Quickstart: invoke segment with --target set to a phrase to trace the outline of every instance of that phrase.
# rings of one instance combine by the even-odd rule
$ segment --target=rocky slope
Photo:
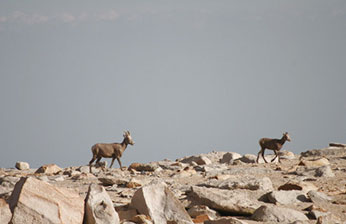
[[[175,161],[166,160],[145,164],[133,163],[125,170],[100,167],[94,169],[90,174],[88,166],[62,168],[52,164],[45,165],[36,170],[30,169],[29,164],[21,162],[15,164],[16,169],[0,169],[0,223],[127,223],[198,223],[215,224],[238,223],[345,223],[346,217],[346,145],[334,143],[324,149],[310,150],[299,155],[286,151],[281,152],[282,163],[255,164],[256,155],[242,155],[232,152],[214,152],[182,158]],[[267,155],[268,161],[274,155]]]

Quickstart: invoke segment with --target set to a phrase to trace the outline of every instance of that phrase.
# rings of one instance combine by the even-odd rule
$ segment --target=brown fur
[[[261,149],[258,154],[256,161],[258,163],[259,158],[260,154],[261,154],[265,162],[267,163],[266,158],[265,160],[264,153],[265,149],[273,150],[275,154],[275,157],[270,161],[273,162],[278,156],[278,161],[281,162],[280,160],[280,156],[278,154],[283,145],[286,141],[291,141],[291,140],[287,132],[285,132],[282,137],[281,139],[262,138],[259,141],[259,143],[261,147]]]
[[[132,139],[129,131],[125,131],[127,132],[124,132],[124,138],[122,142],[123,143],[98,143],[92,146],[91,150],[93,155],[92,159],[89,163],[89,169],[91,174],[91,167],[92,163],[96,160],[96,164],[103,158],[112,158],[112,163],[111,161],[110,168],[111,168],[116,158],[118,162],[121,169],[122,167],[120,159],[128,144],[133,145],[134,145],[134,141]]]

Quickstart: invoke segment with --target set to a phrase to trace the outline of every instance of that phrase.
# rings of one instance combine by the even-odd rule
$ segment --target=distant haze
[[[293,140],[282,148],[298,153],[308,149],[325,147],[330,142],[346,142],[346,0],[322,0],[206,1],[201,0],[181,1],[88,1],[84,0],[68,1],[18,1],[2,0],[0,6],[0,167],[13,167],[16,161],[27,161],[33,168],[52,162],[62,167],[86,165],[92,157],[90,147],[97,142],[121,142],[124,129],[130,131],[136,144],[127,148],[122,159],[124,166],[134,162],[145,162],[179,158],[185,156],[209,152],[213,150],[256,154],[259,150],[258,140],[262,137],[280,138],[286,130]]]

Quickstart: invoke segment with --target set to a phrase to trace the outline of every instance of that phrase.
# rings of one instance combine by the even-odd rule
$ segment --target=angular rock
[[[332,201],[332,198],[329,196],[328,196],[322,192],[319,192],[315,190],[312,190],[307,193],[307,194],[310,199],[313,203],[319,204],[328,202]]]
[[[120,222],[118,214],[115,210],[112,202],[109,196],[103,187],[99,185],[95,184],[90,184],[86,200],[86,205],[84,222],[87,224],[107,224],[105,223],[119,224]]]
[[[35,173],[43,173],[49,175],[56,174],[62,171],[62,169],[55,164],[47,164],[40,167],[40,168],[35,171]]]
[[[78,193],[65,188],[54,186],[50,184],[31,177],[21,178],[19,182],[15,186],[15,188],[10,198],[10,207],[13,212],[12,224],[35,223],[82,223],[84,211],[84,199],[80,197]]]
[[[315,172],[315,176],[318,177],[334,177],[335,175],[332,170],[330,166],[328,164],[327,166],[323,166],[316,169]]]
[[[150,216],[154,223],[175,223],[180,224],[193,223],[190,217],[182,205],[179,201],[169,189],[165,183],[160,181],[154,181],[149,184],[143,187],[136,191],[131,201],[131,207],[135,208],[142,214]]]
[[[12,214],[9,206],[5,200],[1,198],[0,199],[0,223],[6,224],[9,223],[12,217]]]
[[[118,211],[118,214],[121,221],[124,220],[131,220],[135,215],[136,217],[137,213],[136,209],[129,209],[122,211]]]
[[[17,161],[15,167],[19,170],[26,170],[30,169],[29,163],[25,162],[18,161],[18,163]]]
[[[153,172],[158,168],[160,167],[156,164],[151,164],[153,163],[148,164],[138,163],[132,163],[128,168],[128,170],[132,170],[131,169],[138,171],[146,171]]]
[[[204,222],[204,224],[247,224],[247,222],[243,221],[233,217],[225,217],[215,220],[209,220]]]
[[[242,157],[241,155],[235,152],[229,152],[225,154],[224,154],[221,160],[220,159],[220,163],[227,163],[232,164],[234,160],[238,159]]]
[[[279,153],[280,159],[284,159],[289,160],[295,159],[295,154],[293,152],[284,150],[283,150],[279,151]]]
[[[256,163],[257,156],[252,154],[246,154],[242,156],[239,160],[245,163]]]
[[[288,208],[286,208],[275,206],[270,206],[264,205],[260,207],[254,212],[254,213],[251,218],[254,220],[258,221],[267,222],[290,223],[296,221],[307,221],[308,219],[304,213]]]
[[[133,217],[130,221],[132,221],[137,224],[153,224],[153,223],[149,216],[141,214],[139,215],[137,215]],[[172,222],[166,222],[169,223],[175,223],[174,221]]]
[[[240,215],[250,215],[262,204],[257,200],[258,196],[257,196],[256,192],[249,191],[243,190],[232,190],[232,191],[220,189],[214,189],[203,187],[199,187],[193,186],[189,195],[189,199],[193,204],[200,205],[205,205],[209,207],[218,211],[228,212],[233,214]]]
[[[203,205],[197,205],[188,209],[188,213],[192,218],[196,218],[197,216],[204,215],[209,215],[207,216],[213,219],[215,219],[220,215],[216,211],[211,209],[207,206]]]
[[[302,152],[301,155],[303,157],[307,157],[311,156],[314,157],[331,156],[336,156],[345,154],[345,148],[341,147],[329,147],[321,149],[316,149],[305,151],[307,152]]]
[[[198,216],[193,218],[193,223],[206,223],[204,222],[212,219],[207,215],[205,214],[200,214],[202,215],[198,215]]]
[[[319,167],[323,166],[330,165],[330,163],[328,159],[324,158],[319,158],[321,159],[309,160],[301,160],[299,164],[298,165],[309,167]]]
[[[305,192],[309,192],[311,190],[315,190],[319,189],[313,184],[308,182],[302,182],[290,181],[286,183],[280,186],[279,186],[278,190],[288,191],[292,190],[296,190]]]
[[[284,205],[293,204],[304,202],[307,202],[308,200],[306,197],[304,192],[295,190],[291,190],[293,191],[276,191],[270,192],[267,196],[269,201],[275,204],[280,204]]]
[[[212,163],[210,159],[208,157],[200,155],[201,156],[192,156],[184,159],[179,162],[191,164],[192,162],[196,162],[199,165],[207,165]]]
[[[105,177],[101,177],[97,179],[105,186],[111,186],[115,184],[118,185],[123,185],[125,186],[128,182],[129,181],[123,178],[119,178],[111,176],[103,176]]]
[[[212,187],[216,188],[225,189],[241,189],[256,190],[271,191],[273,190],[273,186],[271,181],[268,177],[258,178],[253,177],[249,176],[234,176],[224,180],[212,180],[205,183],[198,185],[201,186]]]

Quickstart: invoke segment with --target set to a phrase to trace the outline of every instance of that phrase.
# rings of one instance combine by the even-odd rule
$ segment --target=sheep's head
[[[127,144],[134,145],[135,143],[133,140],[129,131],[125,131],[123,136],[124,136],[125,141]]]
[[[289,137],[288,132],[284,132],[286,133],[283,133],[283,135],[286,140],[290,142],[291,140],[290,135]]]

